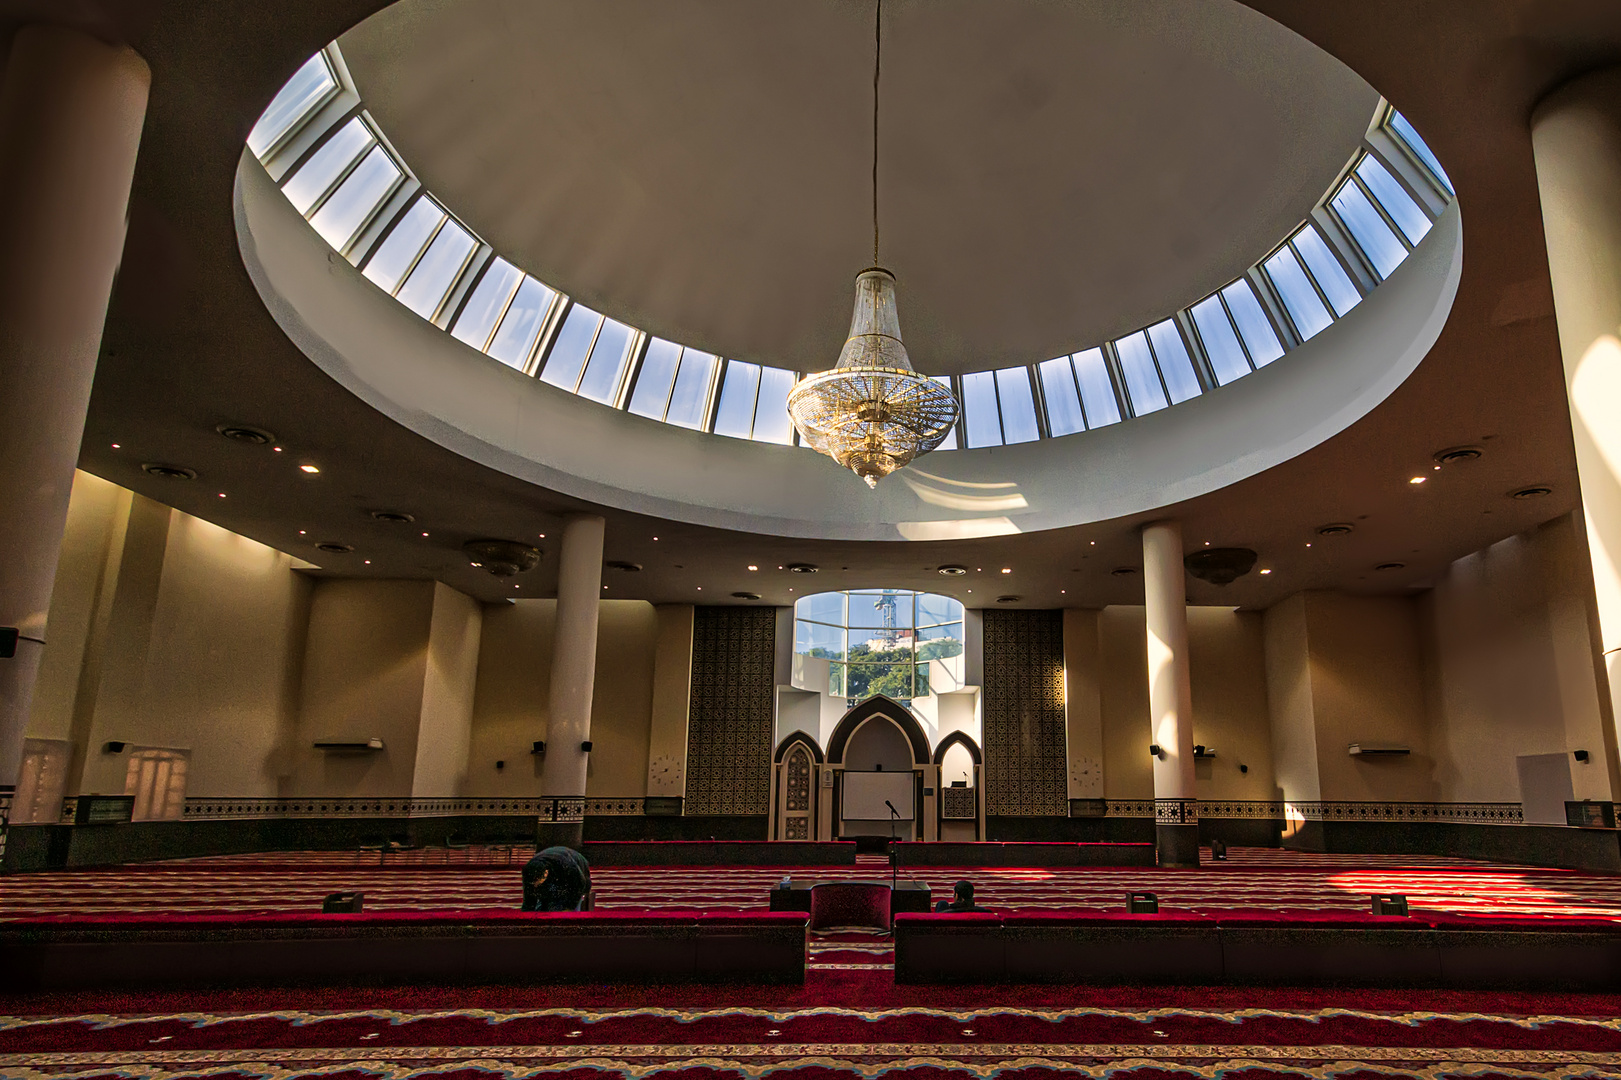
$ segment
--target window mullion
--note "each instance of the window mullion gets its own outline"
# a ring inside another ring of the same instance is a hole
[[[1130,401],[1130,397],[1125,388],[1125,382],[1118,355],[1113,341],[1108,341],[1099,346],[1101,350],[1116,399],[1117,407],[1122,418],[1133,418],[1137,415]]]

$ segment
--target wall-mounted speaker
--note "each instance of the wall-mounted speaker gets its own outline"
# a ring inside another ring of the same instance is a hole
[[[117,754],[121,753],[126,749],[127,743],[123,741],[112,740],[105,743],[103,749],[104,752],[110,754]]]
[[[546,743],[542,740],[535,740],[533,744],[531,753],[535,755],[543,755],[546,751]]]
[[[582,752],[587,753],[591,752],[592,748],[592,743],[589,739],[580,743],[580,748]]]

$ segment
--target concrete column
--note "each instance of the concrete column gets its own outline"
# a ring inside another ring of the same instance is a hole
[[[0,387],[0,508],[0,626],[17,626],[27,638],[46,639],[46,617],[111,286],[122,252],[128,198],[149,87],[146,62],[127,48],[110,46],[75,30],[29,25],[16,32],[0,81]],[[16,658],[0,661],[0,785],[14,785],[42,646],[33,640],[20,642]]]
[[[1180,525],[1173,521],[1152,523],[1142,530],[1147,634],[1147,669],[1152,742],[1159,747],[1153,765],[1156,812],[1156,836],[1160,866],[1197,866],[1199,862],[1198,821],[1192,741],[1192,712],[1183,549]]]
[[[542,797],[567,797],[571,802],[561,807],[553,820],[542,820],[538,836],[542,843],[579,845],[583,837],[583,800],[586,788],[591,711],[595,673],[605,519],[592,515],[573,515],[565,522],[560,549],[557,617],[553,648],[549,701],[549,722],[541,781]]]
[[[1585,75],[1550,95],[1532,115],[1532,139],[1594,584],[1601,650],[1600,680],[1609,682],[1601,703],[1609,711],[1603,726],[1612,791],[1621,789],[1616,744],[1616,691],[1621,682],[1621,200],[1621,67]]]

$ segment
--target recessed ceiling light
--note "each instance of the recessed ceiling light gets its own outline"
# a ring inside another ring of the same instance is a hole
[[[698,588],[697,586],[697,591],[702,591],[702,587],[700,585]]]
[[[815,564],[803,563],[788,564],[788,568],[791,572],[799,574],[812,574],[818,572],[818,568]]]
[[[996,598],[996,602],[1000,604],[1009,604],[1019,602],[1022,598],[1016,595],[1004,595]]]
[[[1114,576],[1128,576],[1135,575],[1137,571],[1136,567],[1126,566],[1122,566],[1114,569],[1110,572]]]
[[[967,568],[963,566],[954,564],[939,566],[937,571],[940,575],[947,576],[961,576],[967,574]]]
[[[1095,546],[1097,542],[1093,541],[1089,541],[1089,546]]]
[[[169,479],[192,480],[198,478],[196,470],[182,466],[163,463],[150,462],[141,464],[141,469],[148,474],[157,477]]]
[[[425,538],[431,535],[427,532],[423,532],[422,531],[421,536]]]
[[[742,600],[756,601],[761,599],[761,595],[757,593],[742,591],[731,593],[731,597]]]
[[[1522,500],[1542,497],[1552,493],[1552,489],[1545,485],[1533,485],[1511,492],[1511,498]]]
[[[1258,572],[1263,575],[1268,575],[1272,573],[1272,569],[1262,569]]]
[[[301,465],[300,468],[304,473],[313,475],[319,473],[320,471],[319,467],[315,465],[306,463]]]
[[[758,566],[753,564],[747,565],[747,570],[753,572],[758,570]]]
[[[306,530],[299,530],[299,535],[306,535]]]
[[[364,560],[364,564],[366,565],[370,565],[371,564],[371,560],[367,559],[368,560]]]
[[[222,499],[228,497],[225,492],[218,493],[218,497]]]
[[[1330,523],[1317,528],[1317,534],[1325,537],[1346,535],[1354,531],[1354,525],[1347,523]]]
[[[121,448],[121,444],[115,443],[111,444],[111,448],[116,450]]]
[[[387,523],[414,523],[414,515],[402,511],[372,510],[369,515],[375,520]]]
[[[1003,568],[1000,573],[1007,574],[1011,574],[1012,571],[1011,568]]]
[[[1401,562],[1388,562],[1376,565],[1374,569],[1378,571],[1391,571],[1404,569],[1406,564]]]
[[[1421,484],[1425,482],[1427,478],[1422,476],[1414,476],[1409,481],[1410,484]]]
[[[659,537],[655,536],[651,538],[655,542],[659,540]]]
[[[542,539],[546,538],[546,534],[542,533],[540,533],[537,537]]]
[[[216,428],[217,432],[227,438],[256,445],[269,445],[275,442],[275,436],[266,430],[246,425],[222,424]]]
[[[1437,451],[1433,456],[1437,463],[1446,464],[1476,460],[1484,454],[1482,448],[1474,446],[1457,446]]]
[[[1068,591],[1066,590],[1062,590],[1063,589],[1060,590],[1061,594],[1064,594]]]
[[[280,446],[273,447],[273,451],[278,453],[283,451],[283,448]]]
[[[623,560],[609,560],[605,564],[608,568],[624,572],[640,572],[643,568],[641,564]]]
[[[332,541],[318,542],[315,546],[319,550],[330,553],[349,553],[354,550],[353,545]]]

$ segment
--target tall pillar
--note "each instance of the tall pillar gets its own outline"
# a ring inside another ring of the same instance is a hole
[[[1608,692],[1601,701],[1609,710],[1604,731],[1612,791],[1620,790],[1615,722],[1617,689],[1621,687],[1621,67],[1584,75],[1547,97],[1532,116],[1532,139],[1594,585],[1602,655],[1599,666],[1608,676]]]
[[[73,29],[29,25],[15,33],[0,81],[0,391],[0,565],[0,626],[18,626],[23,638],[13,659],[0,659],[0,785],[15,785],[73,479],[111,288],[123,247],[127,205],[151,77],[146,63],[128,48],[111,46]]]
[[[1198,820],[1193,753],[1191,688],[1182,535],[1177,521],[1150,524],[1143,529],[1143,546],[1147,639],[1147,669],[1152,740],[1158,748],[1153,765],[1158,861],[1161,866],[1199,866]]]
[[[595,515],[570,516],[564,524],[559,559],[558,601],[549,693],[549,722],[541,781],[541,796],[564,798],[556,813],[542,817],[538,837],[543,844],[565,844],[578,847],[583,838],[583,800],[586,790],[590,723],[595,672],[605,519]]]

